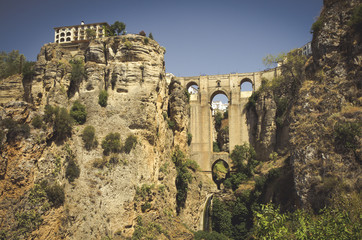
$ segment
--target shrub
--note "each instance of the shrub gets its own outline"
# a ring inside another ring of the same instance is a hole
[[[85,123],[87,115],[87,113],[84,105],[82,105],[78,100],[74,102],[72,108],[71,106],[70,114],[73,118],[78,124],[82,124]]]
[[[194,234],[194,239],[197,240],[229,240],[229,238],[223,234],[214,231],[210,232],[203,231],[199,231]]]
[[[355,8],[352,16],[348,24],[358,31],[358,29],[361,33],[362,23],[362,3]]]
[[[323,25],[324,21],[322,17],[319,17],[316,22],[313,23],[310,31],[312,34],[317,33],[319,32]]]
[[[98,143],[96,139],[95,132],[95,128],[92,126],[88,126],[84,128],[82,135],[82,139],[84,143],[84,147],[88,150],[90,150],[94,147],[96,147]]]
[[[190,169],[194,171],[194,172],[200,169],[200,168],[197,162],[193,160],[189,159],[187,159],[185,165]]]
[[[99,92],[99,97],[98,102],[100,106],[105,107],[107,106],[108,94],[106,90],[101,90],[100,94]]]
[[[7,129],[8,129],[7,136],[6,134],[7,140],[8,142],[12,142],[15,141],[18,136],[26,138],[29,136],[30,132],[30,127],[26,124],[17,123],[17,122],[10,118],[4,118],[6,119],[2,120],[0,125]]]
[[[220,152],[220,149],[217,142],[214,141],[213,144],[213,152]]]
[[[41,116],[37,115],[36,114],[32,120],[32,125],[33,127],[38,129],[42,127],[43,125],[43,121]]]
[[[44,122],[49,123],[53,123],[54,121],[56,109],[50,105],[46,105],[44,109],[44,113],[43,118]]]
[[[215,129],[218,131],[220,129],[223,117],[223,114],[221,112],[217,111],[214,117],[215,123]]]
[[[54,127],[54,133],[56,137],[57,140],[63,140],[67,137],[71,135],[73,120],[71,116],[69,115],[68,111],[64,108],[59,108],[61,109],[56,108],[56,110],[54,124],[53,129]]]
[[[54,207],[58,207],[62,205],[64,203],[65,197],[64,188],[58,184],[56,183],[54,184],[46,187],[45,190],[47,196],[49,200],[53,205]]]
[[[134,149],[137,143],[137,137],[134,135],[132,134],[128,136],[125,142],[123,149],[124,152],[128,154],[133,149]]]
[[[358,137],[361,137],[361,128],[362,122],[338,122],[340,123],[336,123],[334,127],[334,131],[335,141],[337,145],[341,145],[346,149],[350,149],[354,151],[358,148],[359,144],[358,139]]]
[[[172,160],[174,163],[176,167],[177,174],[176,179],[176,183],[177,193],[176,195],[177,213],[180,213],[181,208],[185,207],[185,204],[187,196],[188,189],[188,185],[192,180],[192,176],[187,167],[185,156],[183,152],[177,148],[173,154],[172,156]]]
[[[233,169],[238,172],[243,173],[249,176],[251,176],[252,172],[254,168],[257,164],[254,159],[255,159],[256,154],[254,149],[253,148],[253,147],[246,143],[242,144],[244,145],[236,145],[230,156],[232,160],[233,164]],[[245,160],[247,163],[247,165],[244,164]]]
[[[176,124],[175,123],[174,121],[167,118],[168,127],[173,130],[174,129]]]
[[[145,202],[147,203],[141,205],[141,209],[143,213],[144,212],[149,209],[151,208],[151,204],[149,202]]]
[[[153,40],[154,40],[152,33],[150,32],[148,37]]]
[[[76,59],[69,61],[69,62],[72,68],[71,73],[70,81],[70,85],[68,89],[68,96],[70,96],[76,92],[79,88],[79,86],[81,82],[85,76],[85,72],[84,63],[82,59]]]
[[[79,167],[76,162],[75,159],[70,159],[67,166],[65,174],[66,177],[70,183],[74,181],[75,179],[79,177],[80,173],[80,171]]]
[[[118,133],[109,133],[102,142],[102,145],[101,143],[105,155],[110,155],[108,154],[112,152],[114,153],[118,153],[121,149],[120,138],[120,134]]]
[[[144,44],[148,45],[147,44],[149,43],[149,39],[150,38],[146,37],[144,39]]]
[[[224,119],[228,119],[228,109],[224,112],[223,117]]]
[[[127,41],[124,43],[126,48],[129,50],[133,47],[133,44],[129,41]]]
[[[191,133],[187,133],[187,143],[190,147],[192,140],[192,134]]]
[[[95,167],[96,168],[103,169],[103,167],[107,165],[108,161],[106,157],[102,157],[104,158],[98,158],[94,160],[92,164],[94,168]]]
[[[146,34],[143,30],[139,32],[139,35],[146,37]]]

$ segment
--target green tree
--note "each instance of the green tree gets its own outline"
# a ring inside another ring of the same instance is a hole
[[[71,116],[69,115],[68,111],[64,108],[56,108],[55,113],[54,125],[53,126],[55,136],[57,140],[63,140],[67,137],[71,135],[72,130],[73,120]]]
[[[150,32],[148,38],[152,39],[153,41],[154,39],[152,33],[153,32]]]
[[[25,57],[21,54],[20,54],[18,50],[12,50],[12,51],[8,53],[4,52],[5,51],[0,52],[0,79],[3,79],[8,77],[12,75],[22,73],[22,62],[25,61]]]
[[[78,124],[84,124],[86,121],[87,113],[84,105],[82,105],[78,100],[73,103],[73,104],[70,111],[70,114],[73,118]]]
[[[102,142],[101,146],[102,146],[105,155],[109,155],[109,153],[116,153],[120,152],[121,148],[120,138],[120,134],[118,133],[109,133]]]
[[[72,68],[70,81],[70,85],[68,91],[68,96],[72,96],[75,92],[79,90],[79,86],[83,79],[84,79],[85,75],[84,61],[81,59],[74,59],[70,61],[69,62]]]
[[[98,102],[100,106],[105,107],[107,106],[108,94],[106,90],[101,90],[99,94],[99,97]]]
[[[124,152],[128,154],[129,153],[130,153],[132,149],[134,149],[137,143],[137,137],[135,135],[131,134],[132,135],[129,135],[126,139],[123,149]]]
[[[256,153],[252,146],[246,143],[242,144],[244,145],[236,145],[230,156],[232,160],[233,164],[233,168],[236,172],[243,173],[248,176],[251,176],[253,170],[258,163],[255,159]]]
[[[111,25],[111,29],[119,35],[123,32],[125,31],[126,27],[126,26],[123,22],[115,21],[114,24]]]
[[[96,38],[96,31],[93,29],[86,29],[86,35],[87,39],[90,39],[91,40]]]
[[[98,143],[96,139],[95,128],[92,126],[89,126],[85,127],[82,133],[82,139],[84,143],[84,147],[88,150],[90,150],[94,147],[96,147]]]

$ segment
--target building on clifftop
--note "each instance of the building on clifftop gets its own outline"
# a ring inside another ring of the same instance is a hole
[[[54,28],[55,31],[54,40],[55,43],[68,43],[72,42],[85,40],[89,40],[87,34],[87,29],[93,29],[95,34],[94,38],[98,38],[105,37],[105,30],[104,26],[108,26],[109,28],[109,24],[105,22],[98,23],[86,24],[82,21],[80,25],[57,27]]]

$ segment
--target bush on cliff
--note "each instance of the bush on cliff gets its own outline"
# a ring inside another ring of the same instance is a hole
[[[101,90],[99,94],[99,97],[98,102],[100,106],[105,107],[107,106],[108,94],[106,90]]]
[[[122,150],[126,153],[130,153],[132,149],[134,149],[137,143],[137,137],[134,135],[132,134],[128,136],[126,140]]]
[[[92,126],[88,126],[86,127],[85,127],[82,133],[82,139],[84,143],[84,147],[88,150],[90,150],[95,147],[96,147],[98,143],[96,139],[95,130],[96,129]]]
[[[84,105],[82,105],[78,100],[74,102],[73,105],[70,110],[70,114],[75,121],[79,124],[82,124],[86,122],[87,113]]]
[[[109,153],[116,153],[120,152],[121,148],[120,138],[120,134],[118,133],[109,133],[102,142],[101,146],[102,146],[105,155],[109,155]]]

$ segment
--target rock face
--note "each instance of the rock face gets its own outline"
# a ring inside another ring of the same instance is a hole
[[[0,181],[2,192],[0,199],[0,209],[2,216],[11,215],[1,226],[11,236],[19,235],[35,238],[96,239],[108,236],[118,239],[130,238],[135,231],[139,234],[153,234],[160,239],[192,239],[193,234],[181,224],[181,219],[191,228],[197,231],[208,189],[208,184],[200,185],[202,176],[194,173],[194,180],[189,188],[196,193],[190,192],[185,209],[181,211],[181,216],[176,216],[176,189],[175,185],[176,171],[171,158],[175,145],[187,154],[188,100],[183,89],[178,83],[172,83],[169,90],[165,76],[164,49],[151,39],[147,44],[144,37],[137,35],[128,35],[120,37],[105,38],[77,44],[48,44],[42,47],[36,65],[36,74],[31,85],[30,98],[34,105],[21,102],[12,104],[1,109],[1,119],[9,117],[29,124],[36,114],[42,115],[46,104],[69,109],[76,99],[87,108],[87,119],[85,125],[73,125],[72,136],[63,142],[55,142],[51,126],[31,130],[30,138],[4,145],[0,167]],[[33,205],[34,192],[45,179],[49,185],[58,184],[64,188],[65,196],[64,205],[57,207],[45,208],[46,201],[42,199],[38,205]],[[119,133],[122,145],[128,136],[133,135],[137,137],[137,143],[130,153],[121,153],[104,157],[100,142],[110,133]],[[27,233],[19,232],[16,213],[29,214],[30,209],[35,209],[41,216],[42,222],[29,226]],[[82,138],[83,129],[91,124],[95,129],[98,146],[89,151],[84,148]],[[70,158],[75,160],[81,174],[72,183],[65,177]],[[105,89],[108,94],[107,107],[101,107],[98,103],[98,94]],[[82,71],[81,78],[74,79],[74,60],[79,60]],[[94,167],[105,158],[109,163],[102,167]],[[172,120],[175,124],[171,130],[167,120]],[[161,228],[154,228],[157,223]]]
[[[312,69],[308,74],[311,80],[304,83],[300,91],[300,97],[292,112],[290,131],[292,150],[291,158],[293,163],[295,187],[302,204],[311,206],[317,210],[329,202],[335,192],[347,192],[361,189],[361,170],[360,166],[361,156],[361,137],[358,132],[354,132],[353,139],[358,145],[357,149],[348,148],[337,139],[336,127],[340,124],[355,124],[360,126],[362,118],[361,99],[361,60],[362,54],[360,30],[355,30],[348,24],[354,9],[362,2],[355,0],[349,1],[325,0],[323,10],[320,17],[321,27],[314,34],[312,43],[313,53],[313,64],[308,65],[307,69]],[[343,142],[349,141],[345,138]]]
[[[253,107],[248,110],[248,122],[250,127],[251,137],[250,143],[254,146],[257,154],[257,158],[265,161],[269,159],[269,155],[275,150],[276,146],[276,130],[277,130],[275,121],[276,117],[276,106],[273,95],[270,91],[262,91],[255,104],[255,107]]]
[[[5,104],[11,101],[21,100],[22,99],[24,94],[24,90],[22,82],[22,76],[20,75],[14,75],[6,79],[1,80],[0,83],[0,104]]]

